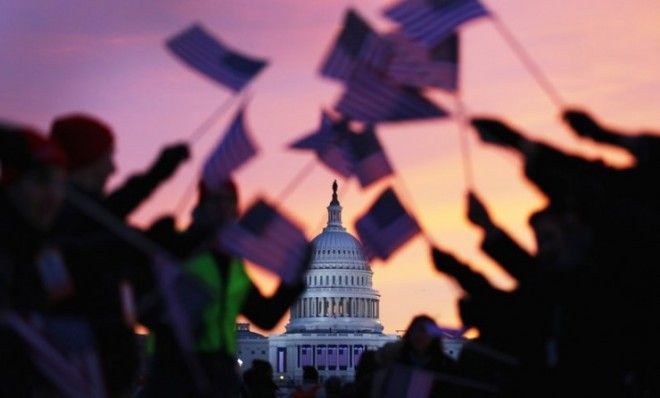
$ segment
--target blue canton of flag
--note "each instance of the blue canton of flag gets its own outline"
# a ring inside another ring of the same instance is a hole
[[[434,104],[424,97],[416,90],[393,85],[366,70],[359,70],[349,83],[345,92],[335,107],[338,112],[351,119],[373,124],[381,122],[391,122],[444,117],[448,115],[446,111]]]
[[[185,63],[217,82],[235,91],[239,91],[267,65],[267,61],[251,58],[241,54],[227,47],[208,33],[200,25],[194,25],[167,41],[166,46]]]
[[[254,204],[250,208],[238,222],[224,228],[219,233],[219,246],[225,250],[239,257],[244,258],[277,274],[284,282],[292,282],[299,276],[305,265],[308,243],[303,232],[292,222],[277,212],[277,210],[261,199]]]
[[[416,88],[434,87],[453,92],[458,89],[458,82],[459,38],[457,34],[453,34],[434,48],[428,49],[413,41],[399,31],[387,35],[386,39],[390,41],[394,49],[394,54],[391,61],[388,65],[386,75],[388,80],[396,84]]]
[[[345,16],[342,28],[323,64],[320,72],[324,76],[345,81],[349,80],[358,65],[367,66],[379,70],[384,70],[391,55],[391,51],[387,43],[353,10],[348,10]]]
[[[317,131],[291,144],[290,147],[296,149],[306,149],[313,150],[321,162],[344,177],[350,177],[353,173],[353,166],[350,152],[348,148],[349,140],[349,132],[347,126],[340,123],[335,123],[325,111],[322,115],[321,125]]]
[[[373,127],[370,126],[366,131],[360,134],[351,133],[350,140],[353,162],[353,170],[362,187],[366,187],[384,177],[393,174],[393,170],[379,141]]]
[[[376,257],[385,260],[400,247],[422,230],[415,219],[406,212],[392,189],[388,187],[379,197],[364,216],[357,221],[355,226],[361,241],[364,246],[365,256],[370,260]]]
[[[490,15],[489,11],[477,0],[405,0],[387,9],[385,15],[400,24],[406,35],[428,48],[434,47],[449,37],[462,24],[473,19]]]
[[[244,121],[244,110],[242,107],[238,112],[228,130],[207,160],[204,166],[202,178],[205,185],[211,191],[216,190],[224,182],[229,179],[231,173],[240,167],[257,153],[257,149],[251,138]]]

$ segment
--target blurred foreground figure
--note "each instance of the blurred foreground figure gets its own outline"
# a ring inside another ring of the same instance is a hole
[[[391,397],[406,396],[429,397],[441,396],[454,397],[459,396],[460,389],[456,389],[452,379],[456,374],[456,363],[444,353],[441,330],[434,320],[426,315],[419,315],[413,318],[402,339],[396,342],[386,344],[377,353],[378,358],[381,369],[374,376],[372,388],[372,393],[381,394],[376,396]]]
[[[47,260],[59,259],[58,251],[50,244],[50,231],[64,198],[65,157],[58,147],[35,131],[27,128],[0,124],[0,309],[1,313],[0,334],[0,397],[34,396],[34,394],[55,393],[51,383],[34,365],[30,349],[24,338],[7,323],[10,316],[35,319],[54,303],[71,293],[70,285],[67,280],[66,270],[61,262]]]
[[[123,239],[108,230],[93,216],[82,211],[74,201],[66,203],[59,216],[55,230],[55,239],[61,248],[73,280],[75,295],[53,309],[60,315],[80,317],[91,323],[97,341],[108,391],[115,395],[129,394],[133,389],[139,362],[138,348],[134,332],[135,314],[126,314],[126,308],[132,306],[133,296],[139,299],[146,293],[153,291],[154,284],[149,265],[150,259]],[[151,193],[174,172],[180,163],[188,157],[188,149],[184,144],[165,149],[150,169],[145,173],[133,176],[122,186],[109,193],[105,192],[107,181],[115,171],[114,154],[115,145],[114,132],[103,122],[88,115],[68,115],[55,120],[52,125],[50,135],[53,141],[59,144],[66,153],[68,160],[68,184],[69,195],[78,197],[101,208],[104,212],[116,217],[119,223],[125,222],[126,217],[148,198]]]
[[[542,213],[530,220],[540,242],[532,272],[527,272],[524,261],[514,264],[512,259],[525,256],[508,256],[509,260],[495,249],[487,250],[494,258],[500,256],[503,267],[519,280],[520,286],[514,293],[525,292],[521,314],[532,315],[541,322],[532,331],[546,336],[546,363],[551,369],[554,396],[576,395],[581,396],[657,396],[660,377],[660,349],[657,316],[660,305],[658,290],[659,275],[652,266],[658,259],[657,249],[660,244],[660,192],[657,188],[658,164],[657,137],[649,134],[625,135],[602,126],[586,113],[572,110],[564,113],[565,120],[579,135],[627,149],[636,159],[635,166],[624,168],[613,168],[597,160],[590,160],[566,153],[546,144],[532,140],[498,120],[481,118],[471,121],[483,141],[515,151],[524,157],[525,176],[549,198],[549,209],[563,209],[559,218]],[[471,294],[462,304],[462,313],[470,313],[475,323],[491,318],[493,300],[483,300],[480,304]],[[525,315],[519,327],[533,327]],[[488,236],[489,225],[483,225]]]
[[[304,289],[303,275],[309,264],[309,260],[296,281],[291,284],[281,283],[273,296],[267,298],[262,295],[247,274],[242,260],[229,255],[218,248],[217,231],[229,223],[235,222],[238,216],[238,193],[235,183],[228,181],[211,193],[201,182],[199,200],[193,214],[193,222],[186,232],[179,233],[173,230],[174,223],[165,220],[150,231],[157,241],[165,242],[175,256],[184,259],[183,272],[197,280],[210,294],[211,300],[203,307],[194,349],[212,388],[207,396],[218,397],[236,397],[240,392],[240,380],[237,361],[236,320],[240,313],[261,329],[272,329]],[[174,342],[171,329],[163,323],[155,329],[150,342],[152,352],[146,386],[139,396],[146,397],[178,397],[203,396],[195,387],[180,351]],[[200,241],[200,237],[205,237],[206,241]]]

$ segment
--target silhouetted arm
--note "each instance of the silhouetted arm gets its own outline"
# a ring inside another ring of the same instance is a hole
[[[482,250],[494,260],[508,273],[513,277],[519,280],[526,279],[533,268],[533,257],[526,251],[501,228],[493,222],[486,207],[474,192],[468,192],[468,219],[474,224],[482,228],[485,232],[484,239],[481,246]]]
[[[242,308],[241,313],[259,328],[268,330],[273,328],[284,315],[289,308],[305,289],[303,282],[293,285],[281,284],[273,296],[269,298],[262,295],[256,287],[252,285]]]
[[[458,282],[462,289],[471,295],[476,296],[488,295],[496,290],[482,274],[474,271],[468,266],[458,260],[451,254],[434,247],[432,247],[432,258],[437,271],[447,274]]]
[[[179,165],[189,157],[189,150],[187,144],[179,144],[167,147],[162,151],[157,159],[147,172],[131,176],[123,185],[109,194],[104,201],[104,206],[115,215],[123,219],[126,217],[145,201],[156,189],[159,185],[170,177],[175,172]]]

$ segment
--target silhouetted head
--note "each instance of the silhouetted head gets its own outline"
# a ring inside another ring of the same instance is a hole
[[[64,182],[65,178],[66,157],[59,147],[39,133],[30,128],[0,125],[0,151],[1,181],[2,187],[11,203],[25,221],[34,228],[40,230],[46,230],[50,228],[58,213],[65,196]]]
[[[73,114],[60,117],[55,120],[51,127],[50,138],[63,149],[66,154],[68,161],[69,179],[78,187],[88,192],[97,193],[102,193],[110,176],[115,172],[116,168],[113,158],[115,145],[113,132],[105,123],[89,115]]]
[[[303,382],[312,383],[317,383],[319,379],[319,375],[318,372],[315,367],[311,366],[304,366],[303,369]]]
[[[403,337],[404,344],[409,348],[416,352],[421,353],[426,352],[433,348],[433,345],[441,345],[440,336],[438,332],[439,328],[435,321],[427,315],[417,315],[411,322],[406,332]]]
[[[361,355],[359,361],[357,365],[356,370],[355,380],[358,381],[369,378],[379,369],[379,365],[377,359],[376,351],[364,351]]]
[[[235,220],[238,218],[238,191],[236,183],[232,180],[228,180],[220,186],[213,190],[208,189],[202,181],[199,185],[199,198],[197,206],[194,212],[194,216],[195,222],[200,223],[218,225],[222,225]]]

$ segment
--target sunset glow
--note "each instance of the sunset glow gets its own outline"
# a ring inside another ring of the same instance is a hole
[[[196,21],[236,48],[271,61],[250,86],[246,118],[261,151],[259,156],[236,174],[243,210],[260,195],[277,202],[279,193],[312,158],[311,154],[286,149],[287,144],[317,128],[322,108],[331,108],[342,90],[339,83],[321,78],[316,71],[341,21],[344,10],[352,5],[380,31],[394,27],[380,12],[390,1],[368,0],[352,2],[338,0],[200,1],[117,2],[76,0],[63,3],[25,0],[1,2],[0,8],[0,118],[31,124],[46,131],[55,115],[86,111],[108,122],[116,131],[118,172],[111,182],[115,185],[150,164],[164,144],[186,139],[232,93],[185,67],[164,49],[164,40]],[[567,102],[593,112],[602,122],[634,132],[660,127],[660,2],[653,1],[578,0],[571,2],[493,0],[485,2],[512,30]],[[353,223],[389,183],[393,184],[407,206],[434,241],[486,274],[499,288],[512,289],[516,283],[479,251],[481,232],[466,221],[466,187],[459,142],[460,125],[451,119],[378,126],[377,132],[400,178],[382,182],[363,191],[354,180],[344,181],[320,164],[280,205],[301,224],[310,239],[317,235],[325,220],[333,179],[338,178],[344,225],[355,235]],[[631,160],[621,152],[579,140],[561,123],[558,110],[527,72],[486,18],[467,24],[461,31],[461,97],[471,115],[501,116],[533,137],[590,157],[603,157],[614,165],[627,165]],[[419,236],[385,262],[373,261],[374,287],[382,293],[380,318],[388,334],[405,327],[413,316],[425,312],[445,327],[461,326],[455,303],[462,293],[451,280],[435,272],[429,258],[429,244]],[[526,220],[530,213],[544,205],[545,197],[525,182],[517,155],[478,143],[474,131],[468,131],[475,188],[497,221],[531,251],[535,246]],[[174,212],[185,190],[197,178],[201,164],[231,118],[234,105],[192,149],[194,157],[131,218],[136,225],[146,226],[159,216]],[[253,265],[248,270],[265,293],[273,292],[277,279]],[[455,108],[452,97],[431,91],[429,96],[448,109]],[[194,197],[177,217],[180,225],[187,224]],[[282,332],[286,317],[274,331]]]

